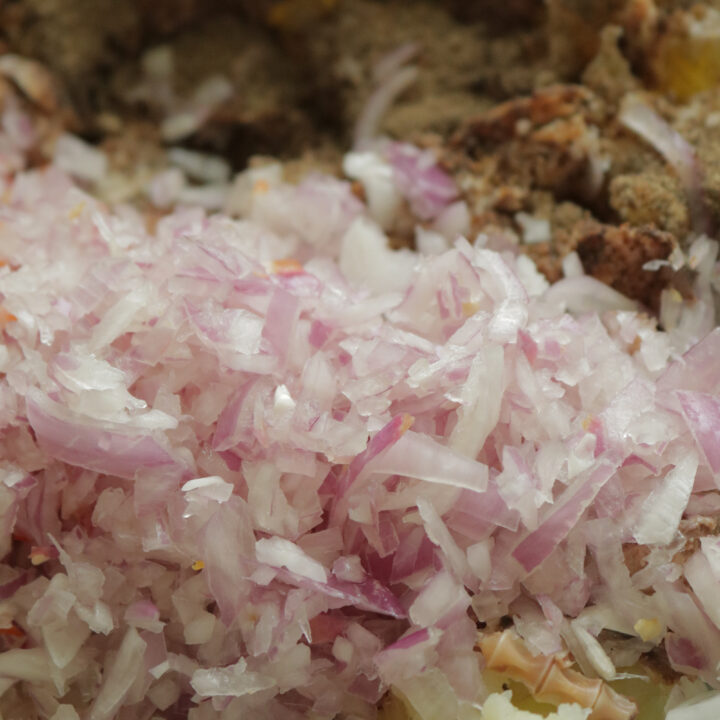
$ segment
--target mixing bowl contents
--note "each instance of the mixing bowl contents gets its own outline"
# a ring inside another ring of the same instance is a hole
[[[231,719],[528,720],[715,719],[720,711],[720,451],[720,328],[716,327],[720,169],[719,8],[672,3],[551,0],[541,9],[521,0],[475,15],[461,3],[249,2],[229,15],[222,3],[182,3],[183,9],[129,3],[110,25],[76,16],[76,48],[60,30],[61,10],[23,1],[2,9],[7,51],[0,56],[0,702],[2,717],[71,720]],[[115,65],[88,38],[112,38],[122,25]]]

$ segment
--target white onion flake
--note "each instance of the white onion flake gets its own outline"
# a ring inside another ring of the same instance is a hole
[[[635,538],[639,543],[646,544],[657,543],[666,544],[670,542],[677,531],[679,522],[689,499],[695,479],[698,465],[697,456],[690,451],[663,479],[661,483],[646,499],[641,509],[641,516],[634,533]]]
[[[226,205],[235,216],[208,213],[160,178],[150,193],[168,212],[147,225],[139,210],[107,207],[76,186],[67,173],[87,182],[102,176],[102,159],[66,137],[52,166],[22,173],[14,164],[2,200],[0,288],[0,714],[26,718],[291,718],[376,717],[378,705],[392,687],[414,704],[437,690],[450,717],[502,717],[510,698],[487,693],[475,647],[478,620],[493,629],[508,615],[537,647],[560,649],[569,623],[580,615],[576,641],[586,667],[613,678],[615,657],[603,640],[604,627],[631,635],[630,656],[664,642],[671,665],[719,690],[720,617],[712,604],[720,572],[720,550],[707,538],[684,554],[685,527],[704,527],[717,507],[720,333],[714,329],[685,353],[688,337],[715,324],[706,265],[714,261],[716,246],[706,238],[698,292],[679,309],[695,312],[678,333],[663,333],[624,296],[576,272],[548,289],[530,260],[468,242],[467,207],[431,152],[402,143],[380,143],[346,158],[346,169],[366,186],[367,204],[345,180],[310,174],[297,186],[283,180],[283,166],[250,170],[238,177]],[[359,128],[360,141],[371,134],[388,101],[415,77],[397,68],[411,54],[408,48],[395,57]],[[392,251],[386,232],[400,207],[424,227],[426,252]],[[197,178],[223,184],[229,179],[223,161],[176,151],[172,161]],[[645,565],[631,575],[623,552],[639,546]],[[558,717],[583,717],[586,711],[568,707]]]

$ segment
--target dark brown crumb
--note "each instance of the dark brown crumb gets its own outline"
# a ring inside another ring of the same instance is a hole
[[[557,120],[566,119],[579,114],[587,117],[591,110],[593,95],[590,91],[578,85],[558,85],[539,90],[527,97],[517,98],[498,105],[487,112],[467,121],[451,140],[452,146],[460,148],[471,156],[479,151],[489,143],[494,144],[508,141]],[[529,124],[525,126],[519,124],[522,120]]]
[[[672,558],[673,562],[682,564],[688,560],[700,547],[700,539],[703,537],[720,535],[720,517],[697,516],[689,519],[682,519],[680,523],[679,530],[686,540],[685,544],[681,550]]]
[[[555,67],[562,72],[565,77],[573,77],[580,73],[585,65],[590,62],[600,47],[600,29],[617,18],[625,4],[625,0],[548,0],[548,9],[550,44],[550,53]]]
[[[578,225],[575,230],[576,250],[586,272],[631,298],[638,300],[654,311],[658,311],[661,291],[667,286],[670,276],[670,268],[662,267],[656,271],[644,270],[643,266],[650,260],[665,260],[677,244],[676,238],[668,233],[659,231],[651,226],[633,227],[627,224],[615,226],[586,222]]]
[[[685,518],[680,521],[679,530],[685,537],[691,539],[709,536],[714,536],[720,534],[720,517],[716,516],[695,516],[691,518]]]
[[[647,563],[646,559],[650,552],[650,550],[647,546],[634,543],[625,543],[622,547],[625,565],[628,569],[631,576],[646,567]]]
[[[651,677],[656,678],[667,684],[674,684],[683,676],[671,667],[663,644],[640,656],[640,664],[647,670]]]

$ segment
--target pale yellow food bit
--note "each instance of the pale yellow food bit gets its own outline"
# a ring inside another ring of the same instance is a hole
[[[670,93],[680,100],[685,101],[697,93],[714,87],[720,84],[720,40],[716,38],[704,38],[698,39],[686,37],[671,38],[661,46],[655,65],[655,69],[660,87],[664,91]]]
[[[634,630],[644,642],[649,642],[657,639],[660,635],[662,631],[662,625],[657,618],[648,619],[640,618],[634,625]]]
[[[46,562],[50,559],[49,555],[48,555],[41,551],[36,551],[30,552],[30,561],[33,566],[38,566]]]
[[[462,303],[462,308],[463,314],[467,317],[474,315],[477,311],[479,306],[476,302],[472,302],[468,301]]]
[[[85,207],[85,203],[81,202],[75,205],[68,213],[68,217],[70,220],[74,220],[78,218],[82,213]]]

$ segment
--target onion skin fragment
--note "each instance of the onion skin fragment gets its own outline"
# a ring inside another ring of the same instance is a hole
[[[512,629],[487,635],[480,635],[479,646],[489,669],[521,682],[529,689],[535,700],[554,704],[567,703],[576,703],[591,710],[588,720],[632,720],[637,717],[637,706],[632,701],[617,693],[602,680],[589,678],[570,668],[571,661],[567,653],[558,653],[551,655],[533,655],[519,636]]]

